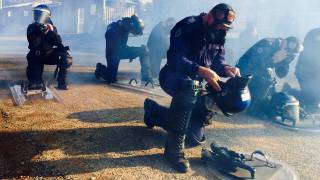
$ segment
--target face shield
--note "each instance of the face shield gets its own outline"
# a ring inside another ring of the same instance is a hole
[[[33,11],[33,17],[35,22],[41,24],[45,24],[49,22],[50,16],[50,11],[45,9],[35,8]]]

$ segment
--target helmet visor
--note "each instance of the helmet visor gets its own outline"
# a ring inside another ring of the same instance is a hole
[[[33,13],[33,17],[35,22],[42,24],[46,24],[48,21],[50,17],[50,16],[49,12],[41,10],[34,10]]]

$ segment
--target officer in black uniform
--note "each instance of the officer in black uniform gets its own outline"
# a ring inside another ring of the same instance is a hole
[[[189,168],[189,162],[185,157],[183,152],[186,135],[188,128],[195,129],[195,135],[200,138],[195,140],[204,141],[204,127],[212,116],[212,112],[204,108],[204,101],[199,95],[199,87],[204,78],[216,92],[222,90],[219,84],[220,76],[225,77],[232,77],[240,75],[239,69],[230,66],[225,63],[225,52],[224,45],[227,32],[235,18],[235,12],[228,4],[218,4],[208,14],[204,13],[200,15],[188,17],[178,22],[171,31],[170,40],[170,46],[167,55],[167,64],[160,70],[159,80],[161,88],[173,98],[169,109],[164,107],[147,98],[144,105],[145,111],[144,122],[148,127],[159,126],[167,130],[168,132],[164,155],[174,169],[180,172],[187,172]]]
[[[304,40],[304,50],[301,54],[296,65],[295,74],[300,86],[300,91],[296,90],[291,94],[295,96],[299,100],[301,105],[307,112],[311,113],[320,112],[319,106],[320,100],[320,85],[319,87],[320,77],[319,73],[320,65],[320,61],[318,60],[320,57],[320,28],[309,31]]]
[[[43,85],[42,75],[45,64],[50,65],[57,65],[59,70],[58,73],[58,89],[63,90],[67,90],[67,80],[66,82],[68,68],[72,65],[72,58],[67,51],[69,47],[64,47],[64,46],[55,26],[53,24],[50,18],[51,16],[51,11],[47,5],[38,5],[33,9],[34,17],[34,23],[30,24],[27,29],[27,37],[29,44],[28,48],[31,49],[27,55],[28,66],[27,67],[27,76],[29,83],[29,89],[41,89]]]
[[[140,46],[142,47],[133,47],[127,46],[128,37],[130,33],[139,36],[143,35],[144,24],[140,18],[135,15],[130,16],[132,17],[126,17],[121,20],[112,23],[108,25],[107,30],[105,34],[106,44],[106,52],[107,66],[98,63],[96,67],[95,75],[97,79],[102,78],[108,83],[112,83],[117,81],[117,76],[119,64],[121,59],[130,59],[130,61],[138,57],[140,61],[141,67],[141,81],[152,82],[152,79],[150,69],[150,64],[149,53],[145,45]]]
[[[173,27],[177,21],[173,18],[168,18],[166,21],[158,23],[153,29],[150,34],[147,44],[147,46],[150,52],[150,61],[152,77],[154,78],[158,78],[162,59],[166,58],[166,53],[169,47],[170,41],[169,39],[170,35],[170,31]]]
[[[249,88],[251,93],[252,98],[252,102],[250,108],[248,109],[248,113],[255,116],[262,116],[269,113],[265,111],[271,108],[268,108],[268,103],[275,90],[274,88],[276,83],[275,78],[273,75],[273,68],[276,74],[279,78],[284,78],[288,74],[289,70],[289,65],[301,52],[303,47],[298,38],[294,37],[289,37],[285,39],[279,38],[273,38],[263,39],[258,42],[249,49],[239,60],[236,66],[240,69],[242,75],[253,75],[253,78],[249,84]]]

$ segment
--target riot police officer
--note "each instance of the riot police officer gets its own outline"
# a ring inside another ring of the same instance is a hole
[[[273,76],[273,68],[276,74],[279,78],[283,78],[288,74],[289,70],[289,66],[292,61],[299,55],[303,47],[298,38],[294,37],[289,37],[285,39],[279,38],[271,38],[263,39],[258,42],[249,49],[239,60],[236,66],[241,70],[242,75],[253,75],[253,78],[249,84],[249,88],[251,93],[252,99],[251,107],[248,109],[248,113],[255,116],[263,116],[268,114],[268,103],[271,97],[275,91],[275,76]]]
[[[95,71],[95,75],[97,79],[102,78],[108,83],[112,83],[117,81],[117,76],[119,64],[121,59],[128,59],[132,60],[138,57],[140,61],[141,67],[141,75],[142,81],[152,82],[152,79],[150,69],[150,64],[149,53],[145,45],[140,46],[142,47],[131,47],[127,45],[128,38],[130,33],[139,36],[143,35],[144,24],[140,18],[135,15],[130,16],[132,17],[126,17],[121,20],[112,23],[108,25],[107,30],[105,34],[106,44],[106,54],[107,66],[98,63]]]
[[[27,76],[29,83],[29,89],[35,89],[42,88],[43,84],[42,76],[44,67],[45,64],[52,65],[57,65],[58,69],[59,68],[57,82],[58,80],[58,89],[63,90],[67,90],[67,80],[66,82],[68,68],[72,65],[72,58],[67,51],[69,47],[64,47],[64,46],[55,26],[53,24],[50,18],[51,16],[51,12],[48,6],[43,4],[37,6],[33,9],[34,19],[34,23],[30,24],[27,29],[27,37],[29,44],[28,48],[31,49],[27,55],[28,66],[27,67]]]
[[[152,77],[154,78],[158,78],[159,73],[162,59],[166,58],[166,53],[169,47],[169,43],[170,30],[172,29],[176,22],[174,18],[168,18],[166,21],[158,23],[153,29],[150,34],[147,44],[147,46],[150,52],[150,61]]]
[[[319,112],[320,95],[319,91],[320,91],[319,81],[320,83],[320,76],[318,72],[320,68],[320,64],[318,59],[320,58],[320,28],[309,31],[304,40],[304,50],[301,54],[296,65],[295,74],[300,86],[300,91],[296,90],[295,92],[290,93],[297,97],[301,104],[304,109],[308,112],[312,113]]]
[[[200,142],[205,140],[203,134],[204,127],[212,116],[212,112],[204,108],[203,99],[199,97],[199,87],[204,78],[215,91],[219,92],[221,88],[219,84],[220,76],[225,77],[232,77],[240,75],[239,69],[230,66],[225,63],[225,52],[224,45],[227,32],[230,28],[235,18],[235,12],[228,4],[218,4],[208,13],[202,13],[201,15],[188,17],[178,22],[171,31],[170,40],[170,46],[167,55],[167,64],[160,70],[159,80],[161,88],[172,97],[170,108],[164,107],[149,99],[145,100],[144,106],[145,110],[144,122],[149,127],[158,126],[162,127],[168,131],[164,154],[166,158],[173,168],[180,172],[186,172],[189,168],[189,162],[185,157],[183,152],[186,135],[188,128],[195,129],[193,136],[200,137],[193,140]]]

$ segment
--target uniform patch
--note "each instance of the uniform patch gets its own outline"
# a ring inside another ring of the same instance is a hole
[[[181,29],[177,29],[175,33],[175,36],[176,38],[181,36],[182,32],[182,30]]]
[[[197,21],[196,20],[194,17],[190,17],[187,21],[188,24],[191,24]]]
[[[263,48],[261,47],[257,49],[257,53],[261,54],[262,52],[263,54]]]

